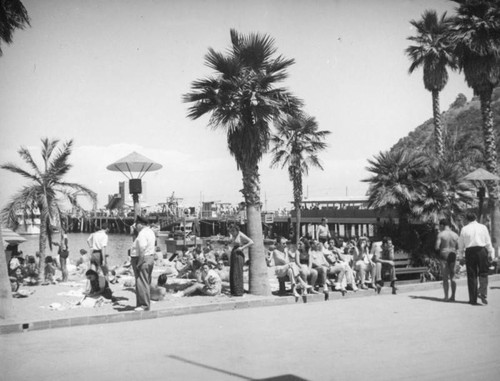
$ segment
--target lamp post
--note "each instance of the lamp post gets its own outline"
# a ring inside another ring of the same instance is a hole
[[[134,216],[135,218],[141,214],[139,199],[139,196],[142,192],[142,177],[148,172],[156,171],[162,168],[162,165],[155,162],[136,152],[132,152],[132,153],[117,161],[107,166],[107,169],[111,171],[118,171],[125,175],[129,180],[129,191],[132,195],[134,210]]]

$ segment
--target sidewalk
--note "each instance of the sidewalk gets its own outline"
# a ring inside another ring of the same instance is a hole
[[[109,304],[103,308],[87,308],[69,309],[65,311],[55,311],[34,306],[29,309],[22,305],[27,299],[14,299],[14,316],[8,319],[0,320],[0,334],[14,333],[64,327],[132,321],[209,312],[259,307],[287,305],[298,303],[332,302],[341,299],[345,299],[369,297],[378,297],[372,289],[355,292],[349,292],[344,296],[339,292],[330,292],[326,294],[308,295],[297,299],[292,296],[257,296],[247,294],[243,297],[237,298],[223,295],[216,297],[197,297],[175,298],[170,296],[165,300],[153,304],[150,311],[137,312],[129,305],[120,304],[113,306]],[[418,291],[433,290],[442,288],[442,282],[419,283],[403,284],[398,285],[398,293],[408,293]],[[131,290],[123,290],[114,294],[120,299],[129,301],[136,298]],[[52,295],[69,290],[61,284],[44,289]],[[489,282],[495,282],[500,281],[500,274],[489,276]],[[390,287],[383,287],[381,294],[387,294],[391,292]],[[456,280],[458,285],[466,285],[466,278]],[[50,296],[44,295],[40,300],[50,301]]]

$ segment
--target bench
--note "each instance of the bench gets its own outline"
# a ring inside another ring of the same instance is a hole
[[[397,276],[401,275],[410,277],[410,276],[415,274],[419,277],[421,282],[425,282],[425,278],[424,274],[428,272],[429,268],[427,266],[415,267],[411,266],[411,258],[410,254],[402,251],[398,251],[394,253],[395,272]],[[390,274],[389,270],[384,266],[383,271],[383,278],[388,279]]]

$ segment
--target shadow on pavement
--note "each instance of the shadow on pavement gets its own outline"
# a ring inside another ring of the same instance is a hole
[[[470,304],[466,301],[460,301],[448,302],[441,298],[434,297],[422,296],[409,295],[410,298],[415,299],[419,299],[431,301],[436,302],[448,303],[463,304]]]
[[[500,287],[490,287],[490,289],[500,289]]]
[[[204,364],[175,355],[167,355],[166,357],[200,367],[232,376],[251,381],[307,381],[309,380],[290,374],[276,376],[260,379],[255,379],[236,373]]]
[[[116,305],[117,306],[113,306],[113,309],[118,312],[122,312],[133,311],[135,310],[135,308],[134,306],[130,306]]]
[[[116,301],[122,301],[127,300],[128,302],[129,298],[121,296],[117,296],[119,297],[113,297],[113,300]]]

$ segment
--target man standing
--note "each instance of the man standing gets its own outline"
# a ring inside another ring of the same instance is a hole
[[[103,274],[103,275],[107,275],[107,253],[108,235],[107,237],[108,229],[107,224],[101,224],[101,229],[91,234],[88,239],[87,242],[91,250],[91,254],[90,259],[91,269],[99,273],[99,269]]]
[[[328,222],[326,218],[322,218],[321,223],[318,227],[317,233],[317,237],[318,241],[324,244],[324,243],[328,242],[331,237],[331,236],[327,222]]]
[[[155,243],[156,237],[154,232],[148,225],[148,220],[142,216],[138,216],[135,222],[135,226],[138,233],[137,237],[134,242],[131,252],[131,262],[134,272],[136,288],[136,311],[146,311],[150,309],[150,297],[151,299],[150,286],[152,277],[152,273],[154,265]]]
[[[488,268],[488,256],[493,257],[493,249],[490,236],[486,226],[477,222],[475,213],[467,213],[466,218],[468,224],[462,228],[459,239],[459,252],[462,259],[465,252],[465,259],[467,275],[469,298],[469,303],[473,305],[477,305],[477,298],[479,297],[483,304],[487,304]],[[478,288],[478,276],[479,278],[479,291]]]
[[[439,252],[439,256],[443,281],[443,287],[445,296],[444,300],[452,302],[455,301],[456,285],[455,278],[455,273],[459,236],[455,232],[451,230],[449,220],[443,218],[439,223],[439,229],[440,231],[437,237],[435,248]],[[449,283],[451,283],[451,298],[449,298]]]
[[[62,282],[67,282],[68,280],[67,259],[69,255],[68,240],[68,236],[66,231],[63,227],[61,230],[61,242],[53,242],[54,246],[59,246],[58,252],[60,265],[62,276]]]

